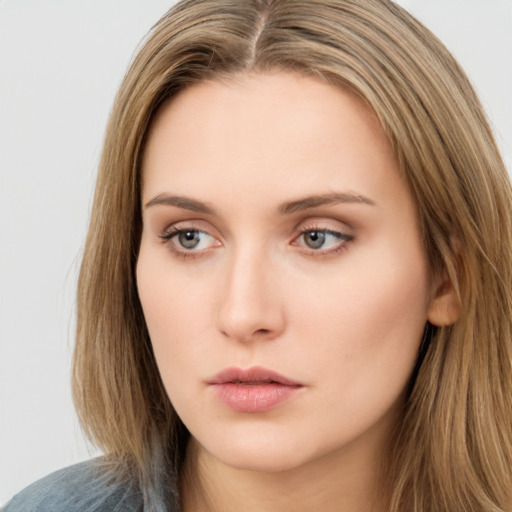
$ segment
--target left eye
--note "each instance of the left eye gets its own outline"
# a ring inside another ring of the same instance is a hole
[[[352,237],[339,232],[328,230],[309,230],[301,233],[298,240],[302,240],[302,244],[308,248],[313,250],[326,249],[331,249],[351,240],[352,240]]]

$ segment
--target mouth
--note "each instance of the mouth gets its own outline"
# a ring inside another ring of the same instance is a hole
[[[255,366],[245,369],[243,369],[234,367],[223,370],[207,382],[212,385],[229,383],[245,385],[253,385],[280,384],[290,386],[302,386],[301,383],[288,378],[278,373],[260,366]]]
[[[213,390],[217,398],[226,406],[236,412],[253,413],[259,413],[266,412],[291,399],[300,389],[304,388],[303,384],[266,368],[256,366],[247,369],[235,368],[227,368],[206,382]]]

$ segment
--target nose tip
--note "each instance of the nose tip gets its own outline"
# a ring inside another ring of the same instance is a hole
[[[269,340],[279,336],[283,329],[284,322],[280,309],[269,296],[261,291],[252,287],[247,294],[238,287],[231,286],[226,298],[221,307],[219,318],[219,327],[222,334],[226,337],[243,342],[248,342],[252,340]]]
[[[277,337],[279,330],[277,326],[271,327],[257,327],[257,325],[266,324],[270,324],[269,319],[260,318],[261,320],[245,318],[247,319],[237,318],[232,316],[228,318],[224,317],[220,331],[225,337],[245,343],[250,342],[253,340],[269,340]]]
[[[272,273],[271,267],[265,264],[259,259],[251,258],[232,266],[225,281],[224,292],[219,306],[218,325],[219,330],[225,337],[242,342],[249,342],[253,340],[270,340],[279,336],[284,329],[285,321],[282,306]]]

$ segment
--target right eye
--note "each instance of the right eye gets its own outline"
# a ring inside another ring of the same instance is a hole
[[[169,248],[174,252],[185,256],[190,255],[186,253],[194,253],[220,245],[220,242],[215,238],[206,232],[198,229],[185,227],[186,228],[179,228],[173,227],[164,234],[160,236],[163,242],[168,244]]]

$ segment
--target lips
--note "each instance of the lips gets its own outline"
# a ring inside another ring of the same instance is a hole
[[[301,383],[293,380],[266,368],[256,366],[247,369],[235,368],[228,368],[222,371],[207,382],[214,392],[217,398],[225,405],[236,412],[259,413],[268,411],[293,397],[298,391],[304,387]]]

